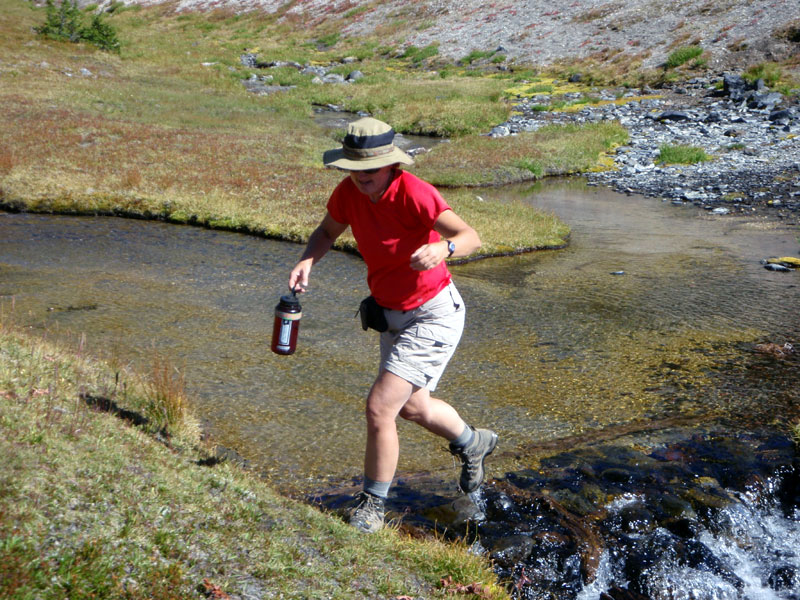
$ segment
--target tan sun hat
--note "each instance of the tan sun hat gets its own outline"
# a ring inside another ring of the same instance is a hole
[[[342,148],[326,151],[323,156],[324,166],[341,168],[347,170],[363,170],[374,169],[394,164],[414,165],[414,161],[410,156],[393,144],[395,132],[389,125],[379,120],[369,117],[365,117],[348,124],[347,133],[343,142]]]

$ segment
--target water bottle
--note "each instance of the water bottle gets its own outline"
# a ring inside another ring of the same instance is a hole
[[[293,354],[296,350],[300,321],[302,314],[301,306],[296,296],[296,292],[293,290],[291,295],[287,295],[281,296],[280,300],[275,309],[275,314],[271,350],[277,354],[284,355]]]

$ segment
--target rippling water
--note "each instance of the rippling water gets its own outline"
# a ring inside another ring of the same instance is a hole
[[[797,232],[746,220],[697,215],[697,210],[583,186],[579,181],[547,185],[479,193],[503,201],[526,201],[556,213],[574,228],[568,249],[470,263],[451,269],[469,307],[465,337],[437,393],[454,403],[471,423],[492,425],[501,433],[503,450],[493,465],[499,474],[518,465],[516,451],[567,436],[589,434],[636,421],[681,415],[764,413],[764,401],[796,404],[796,379],[757,381],[757,372],[744,369],[756,343],[798,341],[799,274],[767,272],[758,261],[764,257],[798,254]],[[16,320],[76,341],[84,333],[90,351],[145,365],[155,348],[184,369],[200,413],[217,442],[234,448],[275,481],[307,491],[360,475],[364,437],[362,420],[363,400],[376,370],[377,338],[361,330],[354,316],[358,301],[367,294],[363,265],[357,257],[332,252],[314,270],[311,293],[304,295],[299,351],[287,358],[269,352],[273,309],[302,247],[237,234],[156,223],[113,219],[0,214],[0,297],[7,308],[14,297]],[[440,442],[417,428],[402,423],[401,472],[452,472],[452,461]]]

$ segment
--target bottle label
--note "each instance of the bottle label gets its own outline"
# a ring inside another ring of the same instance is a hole
[[[277,347],[281,350],[290,350],[290,343],[292,328],[292,320],[283,318],[281,322]]]

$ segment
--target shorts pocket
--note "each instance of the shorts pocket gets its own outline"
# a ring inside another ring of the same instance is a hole
[[[414,335],[419,341],[420,345],[431,346],[437,348],[441,348],[456,345],[460,338],[460,331],[440,325],[435,326],[423,324],[417,324]]]

